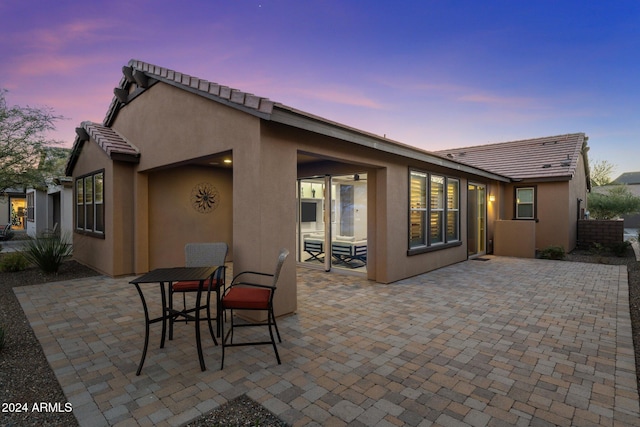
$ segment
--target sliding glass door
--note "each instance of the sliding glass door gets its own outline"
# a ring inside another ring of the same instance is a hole
[[[339,268],[357,271],[366,271],[367,257],[367,194],[366,173],[305,178],[298,181],[299,218],[298,225],[298,261],[306,265],[321,267],[328,271],[334,268]]]
[[[482,255],[486,253],[486,189],[484,185],[469,183],[468,188],[468,256],[471,257]]]

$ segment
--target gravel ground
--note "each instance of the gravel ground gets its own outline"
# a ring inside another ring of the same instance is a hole
[[[35,426],[78,426],[77,421],[71,412],[64,412],[64,405],[67,401],[19,304],[12,290],[14,287],[93,276],[96,272],[74,261],[66,261],[57,275],[51,276],[43,275],[39,270],[32,268],[17,273],[0,273],[0,323],[5,329],[5,346],[0,352],[0,404],[27,403],[28,412],[6,411],[10,408],[0,407],[0,425],[20,427]],[[241,396],[187,425],[191,427],[218,426],[282,426],[286,425],[263,407],[245,396]],[[627,257],[617,257],[607,254],[595,256],[587,251],[575,251],[567,256],[567,261],[596,262],[628,266],[631,320],[636,361],[636,372],[640,374],[640,262],[636,261],[632,250],[630,248]],[[61,407],[59,412],[33,411],[33,405],[41,402],[57,404]],[[640,392],[640,376],[638,376],[638,389]]]

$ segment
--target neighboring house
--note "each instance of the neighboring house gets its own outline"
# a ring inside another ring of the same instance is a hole
[[[634,195],[640,198],[640,172],[626,172],[621,175],[612,182],[611,184],[626,185],[630,192]],[[640,228],[640,213],[636,213],[622,216],[624,220],[624,226],[627,228]]]
[[[542,175],[533,180],[515,170],[491,170],[488,165],[473,165],[464,156],[435,154],[337,123],[254,95],[134,59],[127,65],[103,123],[82,122],[65,171],[74,178],[74,247],[83,249],[73,253],[77,260],[112,276],[143,273],[153,268],[184,265],[184,245],[188,242],[225,241],[230,245],[228,260],[234,262],[234,270],[272,270],[280,247],[290,248],[299,264],[324,270],[344,269],[361,272],[372,281],[389,283],[487,253],[496,223],[505,218],[517,225],[528,224],[529,239],[544,235],[540,244],[555,243],[570,246],[575,243],[575,216],[580,207],[576,199],[586,200],[586,138],[583,133],[540,140],[531,150],[545,154],[543,172],[561,169],[564,175]],[[296,311],[296,278],[294,262],[286,262],[276,298],[276,314]],[[526,235],[502,236],[517,243]],[[547,237],[550,228],[558,239]]]
[[[27,234],[32,237],[36,237],[46,233],[54,233],[64,236],[68,235],[71,236],[73,232],[73,180],[68,177],[54,179],[45,189],[28,188],[26,194],[26,210],[25,221]]]
[[[8,189],[2,194],[0,194],[0,225],[4,225],[10,223],[13,231],[24,231],[26,226],[26,193],[24,189]]]
[[[567,251],[574,250],[577,242],[577,220],[584,218],[587,207],[587,193],[590,189],[587,137],[582,133],[564,135],[437,151],[442,156],[512,178],[511,182],[501,187],[501,199],[497,207],[500,221],[496,221],[496,255],[514,254],[526,249],[522,256],[531,253],[530,232],[534,233],[534,249],[543,249],[549,246],[561,246]],[[499,240],[503,234],[505,239]]]

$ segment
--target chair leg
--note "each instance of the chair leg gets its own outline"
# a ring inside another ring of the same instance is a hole
[[[169,320],[169,340],[173,340],[173,331],[174,321],[173,310],[173,297],[172,284],[170,284],[169,287],[169,296],[168,294],[169,304],[170,313]]]
[[[211,316],[210,309],[211,305],[210,296],[210,292],[208,292],[207,295],[207,320],[210,333],[215,345],[217,346],[218,344],[217,339],[216,341],[215,333],[211,324]],[[217,319],[216,322],[217,324]]]
[[[220,328],[222,335],[221,340],[222,340],[221,344],[222,346],[221,367],[220,369],[223,370],[224,364],[226,341],[228,337],[228,334],[225,334],[224,325],[224,321],[226,318],[226,310],[223,310],[223,311],[222,315],[217,317],[221,320],[221,323]]]
[[[269,334],[270,334],[271,341],[276,357],[277,361],[280,366],[281,362],[277,348],[272,329],[272,326],[270,321],[268,321]],[[271,316],[273,316],[273,314],[271,310],[270,311]]]
[[[278,339],[278,340],[281,344],[282,342],[277,325],[275,317],[273,310],[270,310],[269,313],[271,315],[273,324],[275,327]]]

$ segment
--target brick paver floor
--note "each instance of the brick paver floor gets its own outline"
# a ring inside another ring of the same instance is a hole
[[[134,376],[143,345],[143,315],[138,295],[128,279],[101,277],[17,288],[16,293],[81,426],[181,425],[245,393],[291,425],[431,426],[534,425],[539,426],[638,425],[640,416],[629,311],[627,275],[625,267],[552,261],[491,257],[489,261],[468,261],[389,285],[377,284],[358,277],[298,268],[298,313],[278,320],[283,342],[279,347],[282,363],[278,366],[270,346],[230,348],[223,372],[219,370],[221,347],[215,347],[205,328],[203,335],[207,371],[200,372],[191,325],[178,324],[176,338],[159,350],[160,324],[152,325],[149,352],[141,376]]]

